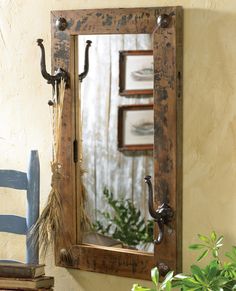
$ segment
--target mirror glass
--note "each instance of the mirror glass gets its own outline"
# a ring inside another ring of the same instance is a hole
[[[82,35],[78,36],[79,61],[78,70],[80,74],[84,69],[84,54],[87,40],[93,41],[89,50],[89,73],[80,85],[80,110],[82,133],[82,165],[84,172],[82,179],[86,194],[86,211],[91,223],[91,230],[84,234],[83,243],[102,245],[108,247],[120,247],[149,252],[153,252],[153,223],[150,218],[148,210],[148,197],[147,188],[144,182],[144,176],[149,175],[153,176],[153,145],[154,135],[153,112],[153,58],[151,48],[151,34],[122,34],[118,35]]]

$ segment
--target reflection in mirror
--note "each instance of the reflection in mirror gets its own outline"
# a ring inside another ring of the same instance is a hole
[[[144,182],[144,176],[149,175],[153,176],[153,155],[152,150],[154,137],[153,114],[153,98],[151,94],[153,86],[153,59],[151,49],[151,35],[146,34],[128,35],[85,35],[79,36],[79,72],[83,72],[84,64],[84,52],[87,39],[92,41],[89,53],[89,73],[80,86],[80,111],[82,130],[82,140],[83,182],[87,195],[86,211],[91,223],[91,230],[84,234],[83,242],[111,247],[121,247],[153,252],[153,224],[148,212],[147,189]],[[121,139],[126,146],[119,146]]]

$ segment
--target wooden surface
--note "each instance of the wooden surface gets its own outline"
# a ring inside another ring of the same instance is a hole
[[[23,235],[26,235],[27,231],[26,220],[26,218],[14,215],[6,215],[2,214],[1,216],[0,214],[0,232],[5,232]]]
[[[182,91],[177,76],[182,73],[182,59],[181,55],[182,49],[182,11],[177,8],[175,17],[172,17],[172,24],[167,28],[157,28],[153,34],[154,67],[154,121],[155,125],[154,144],[155,193],[157,193],[155,201],[158,206],[164,199],[168,202],[174,211],[175,218],[169,230],[165,226],[165,233],[163,242],[156,247],[155,256],[158,263],[170,261],[168,265],[171,269],[181,271],[182,266],[181,264],[182,256],[181,248],[182,228],[182,221],[181,217],[182,213],[182,191],[181,187],[182,175],[182,158],[181,149],[182,144],[181,140],[182,134],[181,118],[182,98]]]
[[[0,187],[4,187],[16,189],[25,190],[27,189],[28,182],[27,179],[27,174],[24,172],[12,170],[5,170],[1,169],[0,172]]]
[[[181,227],[181,181],[182,177],[181,140],[181,111],[182,95],[181,84],[177,76],[182,74],[182,11],[181,7],[158,8],[111,9],[97,10],[53,11],[51,15],[52,27],[52,72],[61,67],[68,71],[71,77],[70,88],[66,90],[62,120],[62,135],[60,153],[60,160],[63,179],[60,183],[61,194],[63,203],[62,232],[59,234],[55,251],[57,265],[78,268],[91,271],[109,273],[124,276],[149,279],[151,267],[160,263],[164,263],[171,269],[181,269],[181,240],[182,236]],[[166,235],[162,244],[155,247],[155,255],[147,255],[136,252],[132,253],[119,250],[109,250],[77,244],[78,240],[77,235],[77,199],[80,199],[79,192],[75,193],[80,187],[76,175],[80,175],[77,164],[73,163],[73,142],[77,136],[75,112],[77,94],[76,90],[78,80],[75,76],[75,36],[79,34],[107,34],[130,33],[153,33],[153,52],[155,63],[154,67],[155,73],[154,93],[155,125],[155,144],[154,151],[155,173],[155,202],[157,206],[166,194],[169,201],[175,212],[175,217],[172,227],[172,232]],[[163,13],[170,14],[172,19],[168,28],[157,28],[157,17]],[[60,16],[68,20],[68,28],[63,32],[56,29],[55,22]],[[62,261],[59,253],[64,248],[69,260]],[[102,263],[104,256],[106,260]]]
[[[141,279],[150,279],[150,271],[155,265],[153,258],[153,254],[149,253],[139,252],[126,249],[103,247],[99,246],[87,245],[79,245],[72,248],[73,264],[73,268],[84,269],[88,271],[92,271],[121,276],[127,277],[137,277]]]
[[[30,159],[29,164],[29,168],[27,174],[28,181],[27,194],[27,211],[26,220],[27,230],[30,230],[31,228],[36,222],[39,216],[40,194],[40,168],[38,151],[31,151]],[[35,241],[32,236],[27,233],[27,237],[26,242],[27,245],[26,260],[27,263],[38,264],[39,260],[39,244],[37,240]],[[34,236],[38,236],[38,232],[35,232]]]

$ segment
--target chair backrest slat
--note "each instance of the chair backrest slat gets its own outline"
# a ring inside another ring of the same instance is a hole
[[[0,232],[5,232],[23,235],[26,235],[27,231],[26,220],[24,217],[17,216],[15,215],[0,215]]]
[[[27,211],[26,222],[28,230],[35,224],[39,216],[39,208],[40,178],[40,169],[38,153],[37,151],[31,151],[29,167],[27,174],[28,179],[27,200],[28,204]],[[35,233],[33,238],[31,235],[27,235],[27,246],[26,261],[32,263],[37,263],[39,259],[38,257],[39,249],[38,241],[37,236],[39,235]]]
[[[0,170],[0,187],[12,188],[15,189],[26,190],[28,185],[27,176],[28,175],[24,172],[12,170]]]

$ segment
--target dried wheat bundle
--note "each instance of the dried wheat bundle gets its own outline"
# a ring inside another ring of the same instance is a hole
[[[47,203],[36,223],[32,228],[31,232],[33,236],[32,243],[35,244],[38,237],[39,241],[41,254],[44,258],[46,256],[47,250],[50,245],[54,245],[56,234],[60,233],[61,221],[61,209],[62,207],[60,194],[56,186],[58,182],[61,178],[61,174],[59,173],[60,165],[52,161],[51,165],[52,175],[52,179],[51,190],[48,197]],[[37,233],[40,236],[36,236]]]
[[[59,85],[59,94],[58,99],[54,99],[53,114],[53,160],[51,163],[51,170],[52,174],[51,183],[51,189],[48,198],[47,203],[36,223],[29,232],[32,237],[32,244],[35,244],[39,239],[40,250],[43,257],[45,257],[47,250],[50,245],[54,245],[55,241],[56,235],[60,233],[62,224],[61,223],[61,214],[62,204],[61,199],[60,192],[58,188],[59,182],[62,178],[60,171],[61,167],[62,167],[58,160],[60,144],[61,136],[61,124],[63,105],[64,101],[65,83],[62,79]]]
[[[61,218],[62,202],[58,185],[63,177],[61,172],[63,165],[60,164],[59,157],[60,141],[61,139],[62,115],[64,100],[65,84],[64,80],[61,80],[59,88],[59,99],[54,101],[53,116],[53,160],[51,163],[52,178],[51,179],[51,190],[48,197],[47,203],[35,225],[33,227],[30,232],[32,236],[32,244],[39,240],[40,248],[42,256],[45,257],[47,250],[50,245],[54,246],[55,244],[56,236],[61,233],[62,223],[63,223]],[[80,213],[78,221],[79,229],[79,236],[82,237],[83,232],[91,228],[91,224],[85,210],[86,192],[82,180],[82,176],[85,172],[82,166],[83,162],[82,151],[82,130],[81,126],[82,122],[80,122],[80,126],[78,134],[79,142],[79,158],[77,178],[77,192],[80,193],[78,200],[79,213]],[[79,105],[80,103],[80,96],[79,98]]]

